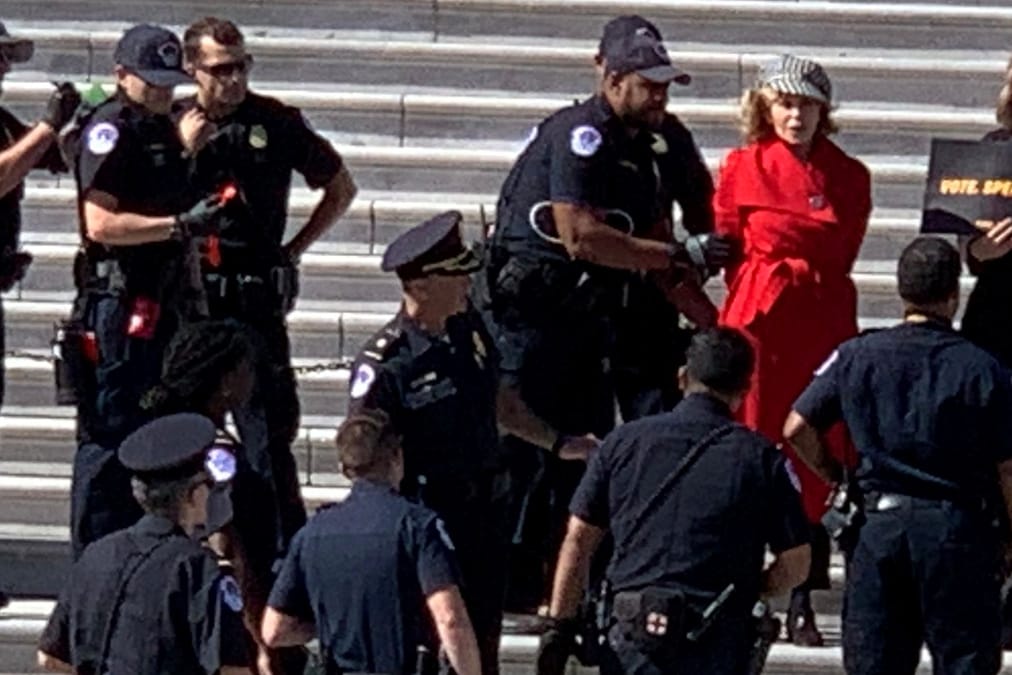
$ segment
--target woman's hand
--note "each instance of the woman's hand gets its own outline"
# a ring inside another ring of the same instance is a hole
[[[992,221],[976,221],[977,227],[987,227],[986,231],[971,242],[968,247],[969,252],[976,260],[983,262],[1000,258],[1012,251],[1012,217],[1007,217],[996,223]]]

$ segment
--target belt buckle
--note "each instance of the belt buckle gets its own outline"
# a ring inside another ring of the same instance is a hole
[[[902,505],[902,500],[900,495],[892,494],[880,494],[875,501],[874,506],[874,511],[880,512],[894,510],[898,508]]]

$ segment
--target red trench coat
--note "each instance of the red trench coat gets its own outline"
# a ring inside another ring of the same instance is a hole
[[[782,427],[792,405],[820,365],[839,343],[857,334],[857,295],[850,274],[866,231],[871,208],[870,174],[863,164],[849,156],[821,135],[814,143],[807,163],[799,159],[784,142],[774,138],[731,151],[722,168],[714,200],[717,232],[736,236],[744,245],[743,261],[726,272],[728,294],[720,313],[720,324],[742,329],[754,343],[757,359],[752,385],[739,413],[740,420],[778,443],[782,441]],[[822,515],[829,487],[794,457],[793,450],[785,447],[800,482],[805,511],[813,523]],[[842,427],[829,436],[834,453],[842,459],[852,459]]]

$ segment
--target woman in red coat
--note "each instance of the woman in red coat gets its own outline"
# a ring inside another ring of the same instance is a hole
[[[742,110],[746,146],[732,151],[725,159],[714,200],[717,232],[738,237],[745,253],[740,263],[726,270],[728,294],[719,316],[722,324],[742,329],[752,339],[758,355],[753,384],[739,414],[743,422],[781,444],[783,424],[794,402],[819,366],[840,342],[857,334],[857,299],[855,286],[849,276],[865,234],[871,207],[870,175],[864,165],[846,154],[827,137],[836,130],[831,118],[831,84],[820,64],[786,54],[761,69],[756,87],[744,94]],[[828,587],[829,546],[825,531],[819,525],[829,488],[784,446],[799,484],[806,512],[813,525],[813,562],[811,578],[793,594],[787,629],[794,643],[821,645],[808,594],[810,588]],[[839,451],[847,443],[841,429]]]

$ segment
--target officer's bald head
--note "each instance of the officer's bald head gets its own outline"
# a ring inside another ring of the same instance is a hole
[[[382,411],[371,409],[348,417],[338,430],[336,441],[342,470],[349,479],[372,479],[388,481],[398,485],[402,476],[402,457],[401,438],[394,428],[388,415]]]
[[[754,351],[746,336],[734,328],[720,327],[702,331],[694,336],[687,351],[687,361],[682,372],[683,387],[687,394],[705,389],[726,399],[736,398],[742,395],[749,387],[755,361]]]
[[[952,304],[951,312],[953,316],[958,303],[959,282],[961,271],[960,255],[955,247],[944,239],[933,237],[918,237],[903,250],[898,263],[897,278],[899,294],[908,307],[908,314],[911,309],[926,309],[940,314],[939,306]]]

